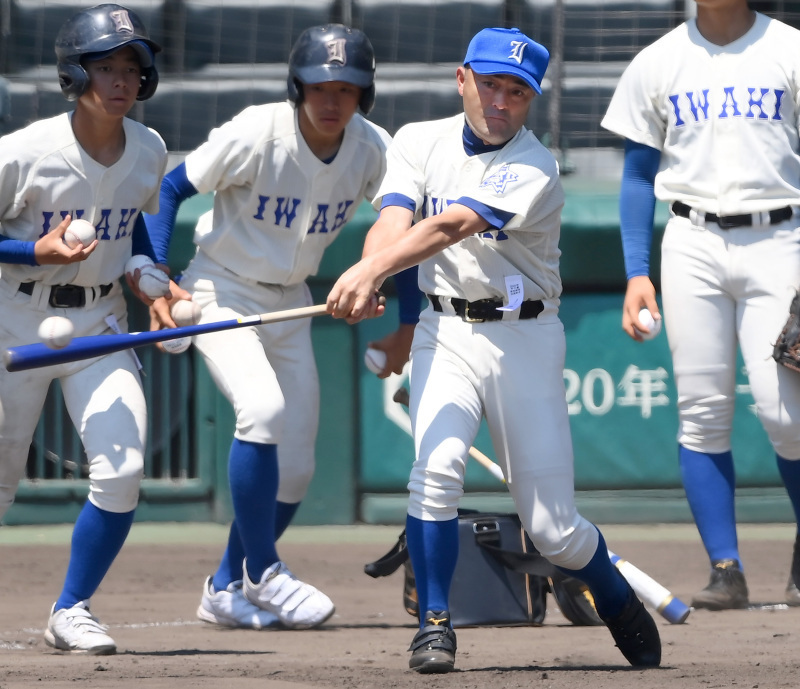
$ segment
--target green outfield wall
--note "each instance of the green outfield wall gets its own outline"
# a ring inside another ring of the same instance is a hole
[[[663,334],[648,343],[634,343],[620,328],[624,275],[618,226],[617,195],[612,187],[565,179],[567,194],[562,230],[562,274],[565,287],[561,311],[567,338],[567,356],[564,377],[574,442],[577,498],[580,509],[589,518],[603,523],[674,522],[691,520],[680,483],[677,459],[675,390],[666,338]],[[352,327],[324,316],[314,319],[312,330],[322,393],[316,476],[295,521],[300,524],[400,523],[404,518],[406,482],[414,454],[405,409],[391,400],[396,388],[406,383],[404,375],[381,381],[365,369],[361,360],[367,343],[395,329],[397,306],[392,284],[387,283],[387,315]],[[234,424],[230,406],[217,390],[199,356],[192,351],[173,357],[150,350],[141,352],[149,374],[146,386],[153,422],[154,463],[144,483],[138,521],[229,521],[232,515],[227,486],[227,457]],[[737,507],[740,520],[756,522],[793,520],[791,509],[780,484],[773,453],[756,418],[741,360],[737,368],[737,402],[733,440],[739,487]],[[86,495],[86,478],[51,479],[32,476],[20,486],[17,502],[4,519],[7,524],[71,521]],[[365,203],[326,254],[318,274],[309,282],[316,302],[323,302],[333,280],[359,257],[364,236],[376,213]],[[477,463],[469,462],[464,504],[481,509],[513,509],[504,487]],[[197,216],[210,208],[211,196],[197,196],[182,205],[170,255],[171,268],[178,273],[193,256],[192,233]],[[474,445],[494,458],[492,443],[483,427]],[[659,241],[667,216],[667,208],[658,205],[654,243]],[[136,329],[146,328],[145,312],[134,306],[132,319]],[[185,469],[173,470],[188,452]],[[657,248],[653,259],[655,275],[659,268]]]

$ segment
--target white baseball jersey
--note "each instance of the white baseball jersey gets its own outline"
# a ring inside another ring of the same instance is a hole
[[[197,226],[195,241],[200,250],[227,269],[244,278],[266,283],[287,285],[298,284],[317,271],[325,249],[338,237],[340,230],[353,216],[363,198],[374,194],[385,171],[385,150],[391,140],[387,132],[356,114],[346,127],[343,143],[334,160],[327,165],[313,154],[300,134],[295,108],[288,102],[249,107],[230,121],[210,133],[208,141],[187,156],[185,162],[188,179],[200,193],[215,191],[214,209],[201,219]]]
[[[525,300],[557,299],[561,291],[559,260],[560,212],[565,200],[555,159],[530,131],[523,128],[502,149],[471,156],[464,151],[462,135],[465,119],[462,114],[443,120],[408,124],[398,131],[389,150],[387,172],[374,203],[377,208],[383,195],[399,192],[416,203],[416,220],[442,212],[451,203],[463,197],[515,215],[501,230],[492,229],[467,238],[420,264],[418,285],[426,293],[474,300],[507,297],[505,277],[521,275]]]
[[[167,152],[164,142],[157,133],[130,119],[123,119],[126,142],[123,155],[113,166],[106,167],[89,157],[78,144],[71,127],[71,113],[36,122],[3,138],[0,148],[0,233],[12,239],[35,241],[58,225],[67,214],[87,220],[96,226],[99,245],[88,260],[67,265],[32,266],[16,264],[0,264],[0,276],[20,282],[36,280],[48,284],[71,284],[89,287],[115,282],[123,275],[125,262],[131,255],[131,238],[137,215],[142,211],[153,213],[158,211],[159,186],[167,165]]]
[[[694,19],[686,22],[640,52],[624,72],[601,125],[626,138],[662,151],[661,164],[655,186],[656,197],[667,202],[679,200],[695,209],[724,216],[764,211],[798,203],[800,196],[800,160],[798,140],[800,117],[800,31],[758,13],[753,27],[734,43],[722,47],[709,42],[699,32]]]

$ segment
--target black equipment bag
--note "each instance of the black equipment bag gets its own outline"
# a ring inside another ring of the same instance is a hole
[[[596,614],[591,597],[582,583],[561,573],[535,549],[516,514],[483,513],[459,509],[458,527],[459,537],[459,554],[451,587],[449,603],[452,623],[455,627],[476,626],[540,625],[545,621],[547,592],[552,592],[562,612],[573,624],[582,625],[602,624]],[[403,596],[404,607],[412,616],[419,617],[415,582],[403,531],[394,547],[381,558],[365,566],[365,573],[373,577],[387,576],[403,565],[405,569]]]

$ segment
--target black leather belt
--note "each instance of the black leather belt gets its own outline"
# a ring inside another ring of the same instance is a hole
[[[443,312],[441,300],[448,299],[456,314],[467,322],[499,321],[503,319],[503,311],[496,310],[504,305],[501,300],[493,299],[486,299],[470,302],[464,299],[441,297],[437,295],[426,295],[432,304],[434,311]],[[519,319],[527,319],[536,318],[545,309],[542,300],[528,300],[521,304],[519,312]]]
[[[751,214],[744,214],[728,216],[718,216],[712,213],[697,213],[708,222],[712,222],[717,224],[721,229],[730,229],[758,224],[759,213]],[[778,224],[791,218],[793,214],[793,210],[791,206],[780,208],[769,211],[770,225]],[[672,202],[671,209],[675,215],[686,218],[690,218],[691,207],[681,202]]]
[[[97,287],[85,287],[74,285],[56,285],[51,287],[48,302],[51,307],[58,308],[79,308],[86,305],[86,297],[87,291],[91,291],[93,299],[98,292],[100,297],[104,297],[108,295],[114,285],[110,283]],[[36,282],[24,282],[20,284],[18,292],[31,296],[33,293]]]

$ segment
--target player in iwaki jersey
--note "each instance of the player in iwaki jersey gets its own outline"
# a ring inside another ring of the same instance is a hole
[[[202,323],[307,306],[312,302],[306,279],[317,271],[323,252],[339,235],[365,197],[374,195],[384,174],[388,134],[356,112],[369,113],[374,103],[374,51],[363,32],[338,24],[307,28],[297,39],[289,56],[288,101],[250,107],[209,134],[209,139],[164,178],[159,215],[147,218],[157,252],[164,258],[180,202],[196,193],[215,192],[213,209],[199,220],[194,236],[198,251],[179,282],[202,308]],[[297,579],[278,555],[276,541],[289,524],[307,490],[314,470],[320,394],[308,318],[199,336],[193,339],[219,388],[235,408],[236,428],[228,459],[234,516],[228,545],[218,569],[205,583],[197,617],[212,624],[256,629],[266,627],[311,628],[323,623],[334,613],[334,605],[325,594]],[[164,299],[153,307],[154,327],[173,325]]]
[[[587,584],[600,615],[626,659],[635,666],[658,666],[662,654],[657,626],[626,581],[611,563],[602,533],[577,512],[574,501],[573,456],[563,377],[566,338],[558,313],[560,290],[558,239],[564,195],[554,157],[524,125],[550,59],[547,50],[517,29],[489,28],[476,34],[456,75],[465,113],[448,119],[406,125],[398,131],[389,150],[387,172],[374,202],[381,214],[367,235],[363,259],[338,280],[326,300],[332,315],[354,320],[374,312],[372,296],[386,278],[419,263],[419,285],[430,301],[416,326],[411,350],[410,411],[416,455],[410,478],[406,536],[419,599],[420,627],[411,644],[410,667],[421,672],[445,673],[455,666],[456,638],[448,608],[448,595],[458,554],[458,512],[468,453],[484,416],[516,509],[537,550],[565,572]]]
[[[92,336],[127,329],[127,308],[120,279],[132,252],[154,256],[140,212],[157,212],[159,186],[167,165],[166,145],[156,133],[124,116],[136,102],[153,96],[158,80],[153,54],[160,50],[135,14],[120,5],[108,4],[79,11],[60,28],[55,44],[62,94],[77,104],[73,112],[38,122],[0,139],[0,342],[4,348],[36,342],[39,326],[50,317],[67,317],[77,336]],[[83,443],[89,468],[90,492],[74,526],[70,560],[62,590],[53,607],[45,634],[46,643],[60,650],[94,654],[114,654],[117,645],[89,610],[90,601],[126,539],[134,517],[143,470],[147,423],[144,392],[133,355],[127,351],[98,358],[16,373],[0,370],[0,517],[8,510],[25,469],[31,442],[51,381],[59,380],[68,411]],[[62,239],[72,218],[86,220],[96,228],[95,240],[69,248]]]
[[[722,609],[746,607],[749,594],[738,547],[734,500],[735,476],[730,431],[734,413],[737,348],[741,350],[757,414],[776,453],[778,468],[798,520],[800,507],[800,378],[770,356],[800,282],[800,223],[795,209],[800,201],[800,31],[750,10],[745,0],[697,0],[697,15],[640,52],[625,70],[601,124],[625,139],[625,159],[620,198],[621,229],[627,278],[622,327],[635,340],[641,340],[638,312],[644,307],[660,318],[649,267],[655,199],[668,202],[672,211],[661,245],[661,285],[664,322],[670,347],[678,398],[678,454],[683,486],[711,566],[710,581],[692,600],[694,608]],[[800,537],[796,542],[785,599],[800,606]]]

